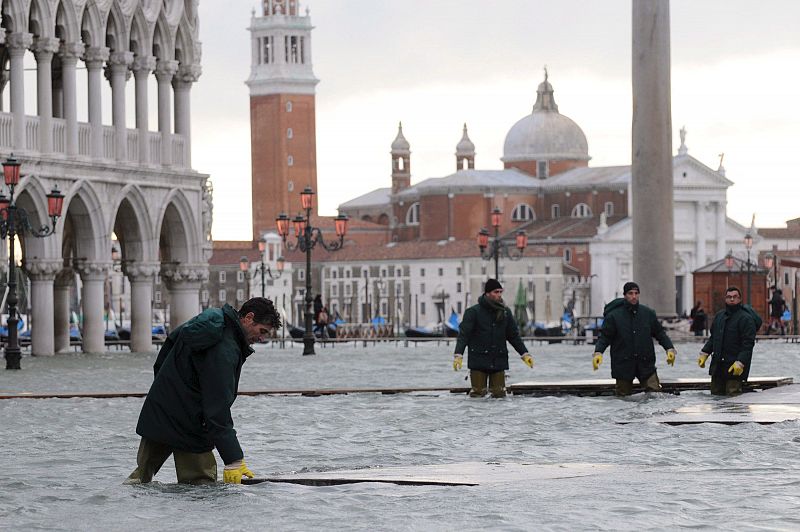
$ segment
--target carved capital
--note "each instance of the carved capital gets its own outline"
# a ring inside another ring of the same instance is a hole
[[[54,54],[60,50],[60,42],[58,39],[50,38],[41,38],[37,38],[31,49],[36,57],[37,61],[46,60],[51,59]]]
[[[138,56],[133,60],[131,68],[134,72],[135,75],[148,75],[155,69],[156,65],[156,58],[152,56]]]
[[[25,52],[33,43],[33,35],[25,32],[17,32],[6,35],[6,45],[12,55],[19,55]]]
[[[87,47],[83,55],[83,58],[88,68],[101,68],[108,59],[109,57],[109,48],[105,47]]]
[[[134,60],[134,56],[133,52],[125,51],[122,52],[116,51],[109,54],[108,63],[112,66],[121,66],[128,67],[132,64]]]
[[[62,269],[58,272],[55,278],[55,283],[54,283],[56,287],[71,287],[74,281],[75,270],[70,267],[64,266],[62,264]]]
[[[178,84],[182,83],[189,84],[196,82],[199,78],[202,72],[202,69],[200,65],[181,65],[173,79],[173,83]]]
[[[69,63],[75,63],[78,59],[84,55],[86,47],[81,43],[72,42],[62,44],[60,48],[59,53],[62,62]]]
[[[159,82],[170,82],[173,78],[178,70],[179,62],[172,60],[160,60],[157,64],[155,71],[156,76]]]
[[[161,268],[160,263],[155,262],[151,263],[147,262],[132,262],[123,264],[123,270],[131,282],[145,281],[152,280]]]
[[[208,264],[162,264],[161,269],[161,275],[167,284],[168,288],[172,288],[183,283],[198,282],[207,281],[209,276]]]
[[[111,265],[109,262],[94,262],[84,261],[76,264],[76,270],[79,274],[84,282],[96,280],[104,280],[106,277]]]
[[[54,281],[57,273],[63,268],[63,260],[26,260],[23,267],[27,274],[28,274],[32,281]]]

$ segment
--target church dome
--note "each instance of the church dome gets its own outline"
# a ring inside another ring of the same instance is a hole
[[[397,135],[395,139],[392,143],[391,148],[392,153],[399,154],[406,154],[410,153],[410,145],[406,138],[404,137],[402,129],[402,123],[400,123],[398,127],[398,131]]]
[[[475,151],[475,146],[468,136],[467,127],[464,123],[463,130],[463,134],[461,139],[456,147],[456,155],[474,155]]]
[[[518,121],[507,133],[504,144],[503,162],[511,162],[541,160],[589,160],[587,139],[581,128],[571,119],[559,113],[553,97],[553,87],[547,80],[547,73],[545,79],[537,88],[537,99],[531,114]]]

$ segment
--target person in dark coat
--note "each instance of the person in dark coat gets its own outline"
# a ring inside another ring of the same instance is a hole
[[[254,477],[244,461],[243,453],[234,429],[230,409],[236,397],[242,365],[253,351],[250,346],[257,341],[263,341],[272,329],[281,327],[280,317],[270,299],[258,297],[245,302],[238,312],[230,306],[208,309],[175,329],[167,338],[158,355],[154,367],[155,378],[142,407],[136,430],[141,437],[137,458],[137,467],[128,478],[126,484],[149,483],[169,456],[173,454],[178,483],[203,484],[217,481],[217,465],[212,450],[216,449],[225,466],[223,476],[225,483],[240,483],[243,476]]]
[[[511,310],[502,301],[503,288],[496,279],[488,279],[484,288],[484,294],[478,298],[478,303],[465,311],[459,330],[454,355],[453,367],[456,371],[462,368],[464,349],[469,348],[468,364],[471,384],[470,397],[484,397],[487,392],[487,385],[492,397],[505,397],[505,370],[509,369],[507,341],[520,355],[523,362],[531,369],[533,365],[533,360],[522,340]]]
[[[785,300],[782,294],[782,290],[775,287],[773,294],[769,302],[770,310],[770,321],[767,333],[769,334],[778,333],[784,336],[785,332],[785,328],[783,324],[782,317],[786,309],[786,305]]]
[[[703,307],[702,301],[697,301],[696,305],[691,310],[690,315],[691,321],[690,329],[694,334],[696,336],[703,336],[707,327],[707,315]]]
[[[655,363],[655,353],[652,339],[655,338],[667,353],[667,364],[674,365],[676,350],[653,310],[639,303],[640,287],[634,282],[626,282],[623,288],[624,298],[615,299],[605,306],[603,323],[592,360],[594,371],[598,369],[603,359],[602,353],[611,345],[611,368],[612,378],[616,379],[615,395],[626,396],[632,393],[633,379],[635,378],[649,391],[661,391]]]
[[[703,369],[708,358],[712,356],[709,371],[711,378],[711,394],[716,395],[731,395],[741,393],[743,382],[746,382],[749,373],[756,333],[761,324],[761,319],[750,306],[742,305],[741,291],[737,287],[729,286],[725,295],[725,309],[720,311],[715,316],[710,331],[710,338],[703,347],[698,358],[698,365]]]

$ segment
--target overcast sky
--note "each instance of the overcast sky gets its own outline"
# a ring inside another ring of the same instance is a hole
[[[312,59],[317,79],[316,112],[319,203],[321,214],[334,215],[339,204],[376,188],[390,186],[390,147],[400,120],[411,147],[412,183],[455,171],[455,148],[465,121],[476,148],[476,168],[499,169],[505,135],[515,122],[530,112],[546,64],[560,112],[576,121],[587,135],[592,166],[631,164],[630,0],[499,0],[491,3],[484,0],[307,0],[313,26]],[[671,0],[673,148],[677,150],[681,125],[686,127],[689,154],[715,169],[723,151],[727,177],[735,183],[728,191],[728,215],[746,226],[755,212],[757,226],[783,226],[787,219],[800,217],[800,173],[794,157],[800,145],[800,2],[789,0]],[[261,2],[204,0],[200,4],[200,35],[203,47],[203,74],[193,90],[193,167],[210,175],[215,185],[214,239],[251,239],[249,93],[244,83],[250,70],[250,13]]]

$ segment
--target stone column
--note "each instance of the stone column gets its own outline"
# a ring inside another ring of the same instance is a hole
[[[170,328],[174,330],[178,326],[195,316],[200,310],[200,303],[199,292],[202,281],[208,279],[208,264],[192,264],[186,265],[180,264],[176,265],[162,266],[162,275],[170,294]]]
[[[64,268],[57,274],[54,284],[54,344],[55,352],[57,353],[70,350],[70,292],[74,279],[74,271],[70,268]]]
[[[84,59],[87,70],[88,96],[88,118],[90,126],[90,153],[93,158],[103,158],[103,153],[102,98],[102,78],[101,73],[103,66],[109,55],[109,49],[104,47],[92,47],[85,50]]]
[[[159,271],[159,263],[133,263],[125,266],[125,272],[130,283],[131,291],[131,306],[130,310],[131,316],[131,341],[130,348],[132,352],[148,352],[152,350],[152,296],[154,275]]]
[[[39,117],[39,142],[38,151],[48,154],[53,152],[52,102],[53,98],[52,87],[52,59],[54,54],[59,48],[59,40],[52,38],[38,38],[32,48],[37,62],[37,113]]]
[[[696,246],[695,250],[696,262],[691,270],[704,266],[706,263],[706,241],[707,237],[706,230],[705,211],[707,206],[707,202],[699,201],[695,203],[695,234]]]
[[[632,3],[632,78],[633,84],[632,159],[633,280],[640,284],[643,302],[654,309],[658,315],[675,315],[675,283],[673,189],[671,136],[669,4],[666,0],[637,0]]]
[[[37,260],[25,262],[25,269],[29,276],[31,284],[31,354],[37,356],[49,356],[55,354],[54,343],[54,300],[53,285],[57,272],[61,270],[63,261],[59,260]]]
[[[728,251],[727,247],[726,232],[726,201],[721,201],[715,203],[716,209],[716,256],[715,260],[719,260],[725,257]]]
[[[183,136],[185,145],[184,151],[185,155],[185,168],[191,168],[191,89],[192,85],[199,77],[201,71],[199,65],[185,67],[181,67],[178,72],[173,78],[172,82],[175,102],[174,119],[175,129],[175,133]]]
[[[22,151],[26,150],[26,123],[24,103],[24,54],[33,41],[33,36],[29,33],[13,33],[7,36],[6,43],[10,59],[10,77],[11,81],[10,94],[10,105],[13,118],[12,129],[13,146],[15,150]]]
[[[130,74],[129,67],[133,61],[133,52],[114,52],[110,54],[106,70],[106,77],[110,82],[112,90],[112,122],[114,127],[115,147],[115,159],[124,162],[127,158],[127,138],[126,115],[125,89],[127,80]]]
[[[143,164],[149,164],[149,140],[148,135],[149,131],[148,116],[149,109],[148,98],[148,83],[149,77],[156,64],[155,58],[151,56],[144,57],[140,56],[134,60],[132,68],[135,80],[135,116],[136,126],[138,133],[139,162]]]
[[[78,58],[84,53],[84,45],[81,43],[67,43],[62,46],[60,60],[61,58],[61,69],[62,97],[63,111],[62,115],[66,122],[66,151],[67,155],[77,155],[79,150],[78,139],[77,102],[76,77],[76,66]]]
[[[104,311],[104,287],[109,264],[98,262],[86,262],[79,265],[78,270],[81,277],[82,285],[83,337],[83,352],[88,353],[100,353],[105,352],[105,336],[103,319]]]
[[[178,61],[159,61],[156,71],[156,76],[158,84],[158,129],[161,135],[161,162],[163,166],[168,166],[172,164],[171,105],[171,84],[178,67]]]

